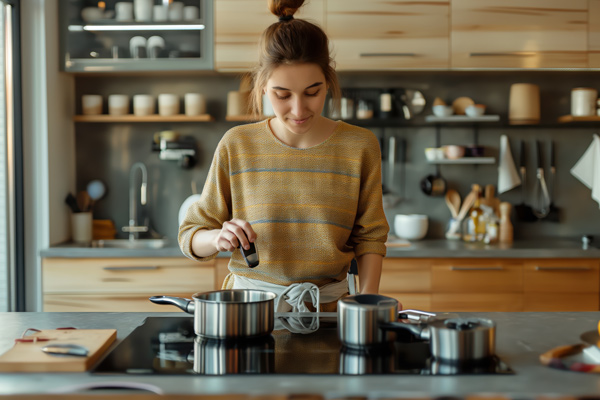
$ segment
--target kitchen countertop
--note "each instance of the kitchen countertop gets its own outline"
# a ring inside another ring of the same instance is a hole
[[[586,250],[582,249],[579,239],[552,239],[517,241],[509,245],[488,245],[469,243],[458,240],[441,240],[432,240],[412,241],[408,247],[388,247],[387,257],[392,258],[506,258],[600,258],[600,248],[593,245]],[[184,257],[177,245],[157,249],[128,249],[83,247],[73,244],[56,245],[41,251],[40,256],[46,258],[91,258],[166,257]],[[220,253],[217,257],[230,257],[230,253]]]
[[[539,355],[557,346],[580,343],[579,334],[595,329],[600,318],[600,312],[583,312],[579,313],[461,313],[460,316],[492,318],[497,324],[496,354],[517,373],[510,375],[417,376],[412,375],[376,376],[333,376],[301,375],[205,377],[201,376],[115,375],[96,375],[89,373],[0,373],[0,394],[31,394],[63,392],[74,385],[107,383],[111,381],[111,386],[132,382],[155,385],[167,394],[221,394],[230,393],[254,395],[266,394],[319,393],[328,398],[366,396],[370,398],[393,397],[412,397],[465,396],[469,394],[486,395],[499,394],[514,398],[524,399],[547,395],[597,396],[600,385],[600,375],[564,371],[542,366],[538,359]],[[0,313],[0,353],[7,351],[26,328],[50,329],[65,326],[92,329],[117,328],[117,342],[121,341],[148,316],[181,316],[181,313]],[[136,393],[136,391],[122,389],[124,393]]]

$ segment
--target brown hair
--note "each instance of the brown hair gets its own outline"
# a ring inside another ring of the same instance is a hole
[[[334,66],[334,61],[330,55],[328,37],[322,29],[316,25],[305,20],[292,18],[278,21],[269,26],[262,34],[259,46],[259,61],[257,67],[252,71],[253,91],[251,98],[251,107],[254,114],[259,116],[262,112],[262,100],[263,90],[274,69],[283,64],[311,63],[317,64],[322,70],[336,110],[338,108],[341,92]],[[268,5],[271,12],[278,17],[291,17],[303,4],[305,0],[268,0]]]

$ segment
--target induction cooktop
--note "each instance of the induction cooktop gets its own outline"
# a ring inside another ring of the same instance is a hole
[[[193,317],[149,317],[103,359],[92,372],[99,374],[137,374],[216,375],[257,374],[370,375],[374,374],[385,375],[400,374],[423,375],[514,374],[510,367],[496,357],[475,364],[461,365],[442,363],[432,359],[429,348],[429,342],[414,339],[408,332],[404,335],[400,334],[395,342],[383,348],[350,349],[342,345],[337,336],[337,317],[316,316],[312,316],[275,317],[275,328],[271,335],[256,339],[234,340],[222,340],[206,339],[194,334]]]

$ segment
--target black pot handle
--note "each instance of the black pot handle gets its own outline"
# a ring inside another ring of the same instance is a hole
[[[187,313],[194,314],[195,309],[195,305],[194,301],[189,299],[169,296],[153,296],[148,299],[152,302],[156,304],[167,305],[174,305]]]
[[[383,323],[378,325],[380,329],[385,330],[396,330],[400,329],[409,331],[415,336],[420,339],[426,340],[430,340],[430,331],[426,324],[415,324],[396,322],[391,322],[387,323]]]

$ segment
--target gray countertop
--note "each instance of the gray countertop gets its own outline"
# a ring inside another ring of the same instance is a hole
[[[462,313],[461,316],[473,316],[491,318],[497,323],[496,354],[515,371],[514,375],[408,376],[330,376],[302,375],[206,377],[202,376],[114,375],[96,375],[89,373],[0,373],[0,394],[11,394],[64,392],[75,385],[111,383],[112,386],[131,382],[154,385],[164,392],[174,394],[217,394],[230,393],[256,395],[265,394],[320,393],[329,398],[348,396],[367,396],[371,398],[394,397],[413,397],[464,396],[468,394],[489,395],[498,394],[521,399],[532,398],[542,395],[559,395],[588,396],[597,395],[600,385],[600,375],[563,371],[540,365],[539,355],[557,346],[580,343],[579,335],[584,332],[596,329],[600,316],[600,312],[583,312],[579,313]],[[181,313],[1,313],[0,353],[7,351],[26,328],[51,329],[63,326],[73,326],[83,329],[117,329],[117,343],[122,340],[148,316],[181,316]],[[136,393],[131,389],[126,393]]]
[[[540,240],[517,241],[509,245],[488,245],[468,243],[458,240],[432,240],[412,241],[408,247],[388,247],[387,257],[408,258],[596,258],[600,259],[600,248],[591,245],[587,250],[582,249],[581,242],[577,239],[546,239]],[[126,249],[81,247],[73,244],[65,244],[52,247],[41,251],[41,257],[50,258],[97,258],[158,257],[184,257],[178,247],[174,246],[157,249]],[[231,253],[220,253],[218,257],[229,257]]]

